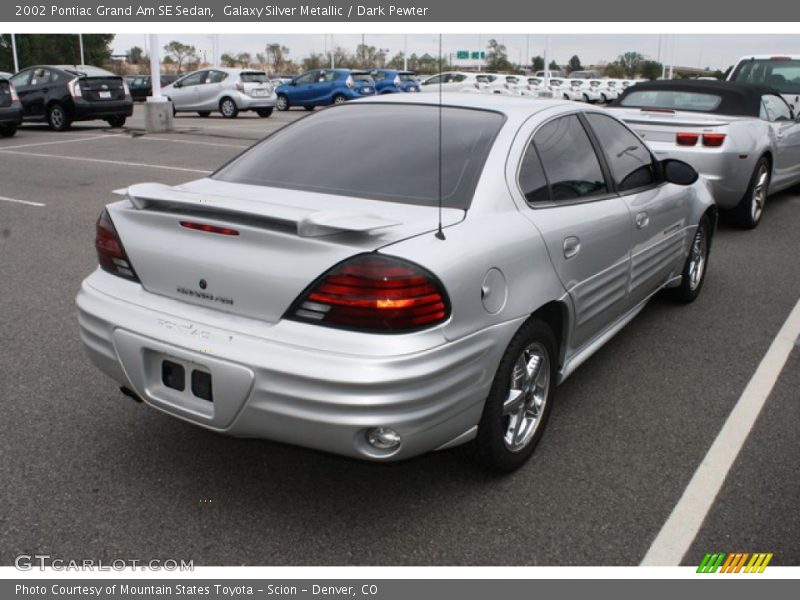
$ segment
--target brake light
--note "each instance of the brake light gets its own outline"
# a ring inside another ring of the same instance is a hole
[[[334,267],[322,276],[300,296],[287,313],[287,318],[329,326],[368,332],[406,332],[436,325],[446,320],[449,315],[449,304],[446,293],[437,278],[423,268],[398,258],[373,254],[364,254],[352,258]]]
[[[676,144],[683,146],[695,146],[700,138],[699,134],[695,133],[676,133]]]
[[[245,91],[244,83],[242,81],[238,81],[235,85],[235,89],[238,91],[243,92]]]
[[[74,98],[82,97],[82,92],[80,86],[79,80],[80,79],[76,78],[71,80],[67,83],[67,86],[71,96]]]
[[[101,268],[110,273],[130,280],[138,282],[139,280],[129,260],[108,212],[104,208],[97,222],[95,244],[99,263]]]
[[[722,133],[703,133],[702,140],[703,146],[712,147],[719,147],[723,144],[726,134]]]
[[[348,76],[345,83],[346,83],[346,86],[351,89],[354,87],[354,81],[352,77],[353,76],[348,75]]]
[[[126,81],[123,81],[123,88],[125,96],[130,96],[131,94],[129,86]]]
[[[12,84],[9,83],[9,88],[11,100],[12,102],[19,101],[19,98],[15,88]]]
[[[238,236],[239,232],[236,230],[224,227],[220,227],[208,224],[184,221],[180,221],[180,225],[185,228],[210,233],[232,236]]]
[[[397,87],[400,87],[401,83],[401,79],[400,79],[399,75],[395,77],[393,81],[393,85]]]
[[[770,57],[771,62],[772,61],[789,61],[793,59],[789,56],[774,56]]]

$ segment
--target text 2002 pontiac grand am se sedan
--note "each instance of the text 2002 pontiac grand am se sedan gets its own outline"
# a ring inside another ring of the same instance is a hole
[[[497,470],[512,470],[528,459],[545,428],[555,387],[632,318],[653,294],[666,287],[680,300],[692,301],[701,289],[717,215],[706,184],[685,162],[659,161],[627,126],[595,108],[566,102],[460,94],[436,96],[386,96],[327,109],[283,128],[206,178],[175,187],[152,184],[134,185],[125,191],[126,198],[108,205],[97,222],[96,245],[100,267],[84,281],[78,297],[81,338],[94,364],[149,405],[192,423],[236,436],[254,436],[372,460],[389,461],[467,443],[482,462]],[[380,129],[398,142],[386,145],[383,137],[351,135]],[[332,161],[331,148],[340,156],[359,156],[358,160]]]

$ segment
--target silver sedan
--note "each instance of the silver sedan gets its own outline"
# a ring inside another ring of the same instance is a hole
[[[225,118],[235,118],[241,111],[255,111],[260,117],[270,117],[278,100],[274,88],[267,75],[262,71],[238,68],[212,68],[193,72],[188,74],[162,89],[162,94],[172,102],[174,112],[196,112],[203,117],[209,116],[211,112],[219,111]]]
[[[714,196],[719,206],[729,211],[740,226],[749,229],[756,227],[762,216],[767,196],[800,182],[800,115],[795,115],[778,90],[761,85],[699,80],[695,81],[660,81],[643,83],[627,88],[612,108],[614,114],[632,126],[659,156],[681,159],[691,164],[711,183]]]
[[[675,160],[659,161],[629,128],[599,109],[562,101],[446,93],[441,108],[433,95],[382,96],[328,108],[281,129],[210,176],[178,186],[140,183],[120,192],[125,197],[103,209],[95,229],[99,268],[85,280],[77,297],[81,337],[90,359],[128,394],[174,417],[233,436],[259,437],[377,461],[405,459],[429,451],[467,444],[476,458],[493,469],[512,470],[525,462],[542,436],[552,406],[555,387],[625,325],[664,287],[680,302],[694,301],[702,287],[717,214],[707,186],[690,166]],[[380,130],[383,136],[352,134]]]

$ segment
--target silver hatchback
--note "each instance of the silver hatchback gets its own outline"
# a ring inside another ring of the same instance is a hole
[[[273,87],[264,71],[238,68],[213,68],[196,71],[188,74],[162,89],[162,93],[172,102],[174,112],[196,112],[202,117],[209,116],[213,112],[217,111],[227,118],[234,118],[242,111],[254,111],[261,117],[268,117],[272,114],[277,98]]]

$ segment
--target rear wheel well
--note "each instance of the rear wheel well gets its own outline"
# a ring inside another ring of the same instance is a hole
[[[564,354],[566,347],[568,317],[567,308],[563,302],[556,301],[552,301],[537,309],[531,316],[532,319],[538,319],[546,323],[551,329],[557,341],[558,370],[563,366]]]

